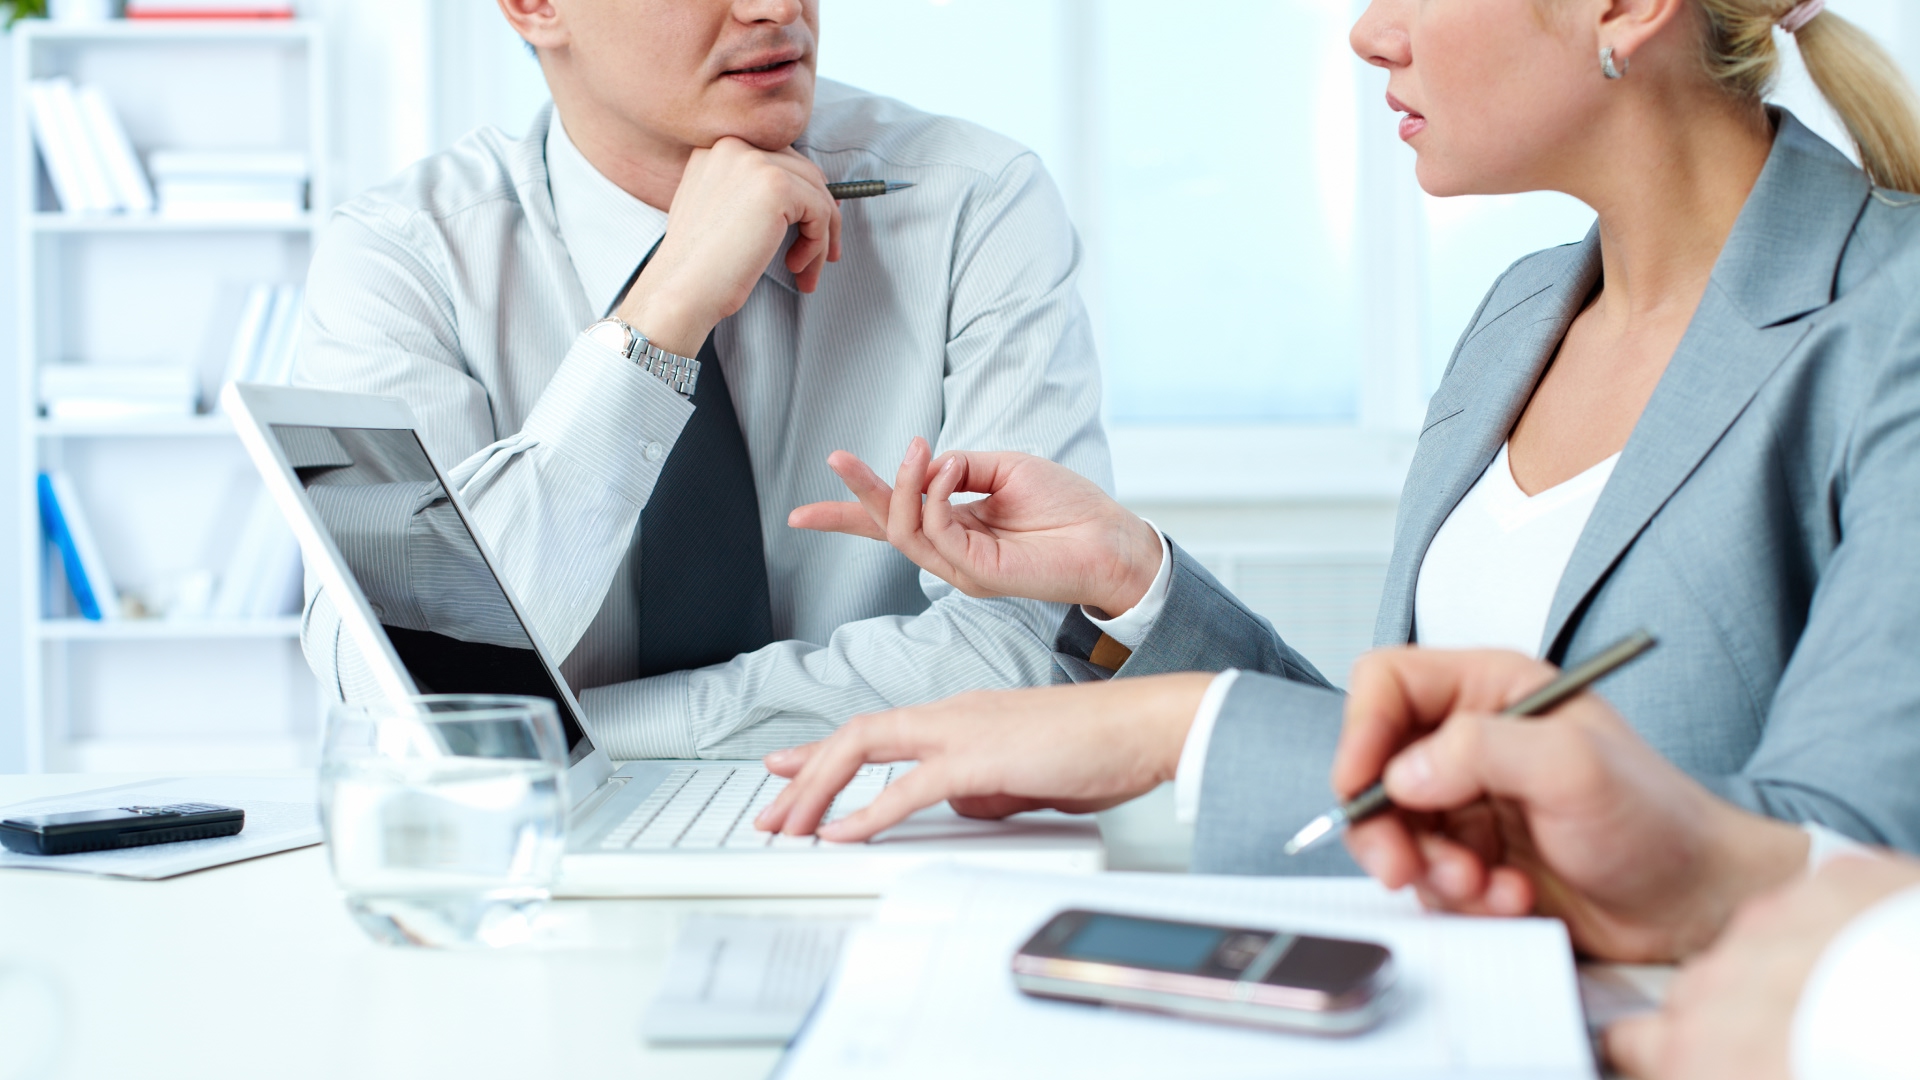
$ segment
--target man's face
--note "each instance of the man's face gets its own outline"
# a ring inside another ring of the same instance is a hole
[[[811,111],[817,50],[818,0],[551,0],[567,26],[569,71],[578,88],[603,108],[664,141],[703,148],[730,134],[771,152],[788,146],[805,130]]]

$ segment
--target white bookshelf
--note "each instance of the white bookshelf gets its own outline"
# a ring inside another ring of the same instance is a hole
[[[61,576],[48,566],[35,489],[36,472],[53,467],[69,472],[116,586],[150,596],[187,571],[221,571],[259,483],[226,417],[212,413],[246,288],[258,282],[301,283],[330,199],[325,43],[316,23],[304,22],[115,22],[84,27],[24,22],[13,33],[13,150],[19,304],[16,350],[20,475],[13,478],[23,558],[12,572],[22,594],[24,760],[30,770],[280,768],[312,761],[321,697],[298,649],[298,616],[242,620],[147,619],[94,622],[78,617]],[[311,171],[308,213],[284,219],[181,220],[151,214],[81,215],[61,212],[33,143],[27,113],[27,81],[56,75],[102,88],[125,123],[137,150],[290,150],[305,153]],[[37,371],[55,362],[191,363],[200,376],[201,415],[109,420],[51,420],[38,414]]]

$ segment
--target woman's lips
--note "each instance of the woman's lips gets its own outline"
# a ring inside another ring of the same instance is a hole
[[[1423,115],[1411,109],[1389,92],[1386,102],[1393,111],[1405,114],[1399,123],[1399,137],[1403,140],[1409,140],[1426,129],[1428,122]]]

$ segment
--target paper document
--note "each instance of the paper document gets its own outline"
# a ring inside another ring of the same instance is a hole
[[[1001,873],[947,866],[926,869],[903,880],[885,896],[873,923],[854,932],[833,985],[784,1065],[783,1080],[874,1077],[1139,1077],[1160,1080],[1176,1076],[1406,1079],[1466,1077],[1587,1080],[1596,1074],[1580,1009],[1570,945],[1563,927],[1555,921],[1470,919],[1423,914],[1411,896],[1391,894],[1367,879],[1289,879],[1117,873],[1086,877]],[[1067,906],[1365,939],[1390,946],[1398,964],[1401,993],[1396,1011],[1371,1032],[1344,1038],[1291,1034],[1027,997],[1015,989],[1008,970],[1012,953],[1051,916]]]
[[[799,1028],[834,969],[849,931],[866,920],[832,917],[695,916],[684,924],[667,968],[663,986],[642,1022],[642,1034],[653,1043],[786,1043]]]
[[[312,776],[284,778],[212,776],[155,780],[52,797],[0,807],[0,818],[139,805],[202,802],[244,809],[246,816],[242,831],[232,836],[65,855],[39,856],[0,849],[0,867],[54,870],[154,880],[322,842],[315,801],[315,786]]]

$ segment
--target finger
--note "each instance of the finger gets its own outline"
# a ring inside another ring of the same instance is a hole
[[[925,440],[917,436],[911,442],[897,475],[890,502],[887,529],[888,541],[917,565],[956,585],[963,585],[955,580],[956,570],[927,540],[923,531],[921,494],[926,488],[931,451]]]
[[[943,456],[939,462],[930,464],[931,476],[927,485],[922,530],[928,541],[943,558],[956,565],[971,566],[972,545],[966,528],[956,521],[950,499],[968,475],[967,454],[955,452]]]
[[[839,262],[842,256],[843,211],[841,206],[836,200],[830,224],[829,239],[829,246],[827,258],[828,262]]]
[[[763,763],[770,773],[792,779],[810,758],[819,743],[815,742],[776,751],[763,756]]]
[[[883,527],[875,523],[866,508],[858,502],[823,502],[804,505],[791,511],[787,524],[793,528],[858,536],[883,542],[888,541]]]
[[[1396,755],[1385,771],[1386,788],[1397,805],[1418,810],[1451,810],[1490,796],[1510,798],[1524,805],[1551,805],[1604,781],[1606,765],[1584,727],[1567,719],[1549,724],[1463,711],[1450,718],[1439,730]]]
[[[1532,914],[1537,906],[1537,892],[1533,882],[1522,870],[1508,866],[1496,866],[1489,873],[1489,879],[1483,900],[1486,914],[1502,917],[1520,917]]]
[[[1451,905],[1483,902],[1488,878],[1487,869],[1473,852],[1443,836],[1431,833],[1422,833],[1416,835],[1426,867],[1423,882]]]
[[[937,763],[924,763],[886,786],[872,803],[853,813],[819,827],[818,834],[822,840],[839,843],[851,843],[864,841],[899,823],[918,811],[948,799],[948,777]]]
[[[841,479],[843,483],[868,512],[873,522],[883,529],[889,517],[893,489],[856,455],[843,451],[835,451],[827,458],[829,466]]]
[[[1658,1064],[1663,1056],[1670,1029],[1670,1021],[1663,1012],[1646,1014],[1618,1021],[1607,1028],[1603,1038],[1605,1055],[1614,1068],[1623,1075],[1641,1080],[1655,1080],[1658,1076]]]
[[[789,806],[780,830],[791,836],[816,832],[834,800],[863,765],[873,762],[892,762],[920,757],[901,740],[911,721],[901,711],[855,718],[837,735],[817,750],[788,788],[799,789]]]
[[[1353,826],[1347,831],[1344,842],[1355,859],[1367,873],[1389,889],[1399,889],[1412,882],[1425,871],[1423,859],[1404,820],[1398,814],[1384,814]]]

